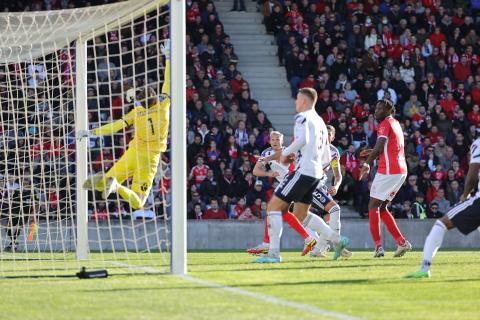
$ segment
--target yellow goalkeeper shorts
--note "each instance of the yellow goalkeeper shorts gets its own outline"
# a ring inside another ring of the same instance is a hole
[[[134,148],[128,148],[126,152],[122,156],[106,174],[105,177],[115,177],[117,181],[121,184],[130,177],[133,177],[131,189],[139,195],[148,196],[149,192],[150,192],[160,159],[161,153],[159,152],[139,151]]]

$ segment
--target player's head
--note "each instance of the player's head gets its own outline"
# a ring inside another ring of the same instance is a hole
[[[327,125],[328,134],[329,138],[329,142],[332,143],[334,141],[336,132],[335,127],[331,126],[332,125]]]
[[[283,144],[283,134],[278,131],[272,131],[270,134],[270,144],[273,149],[280,149]]]
[[[298,91],[296,102],[296,111],[299,112],[303,112],[313,108],[315,105],[317,101],[318,96],[316,90],[311,88],[303,88]]]
[[[395,113],[395,109],[394,105],[392,101],[385,99],[381,99],[383,100],[379,100],[376,104],[375,114],[375,118],[380,121],[381,121],[387,117]]]
[[[126,94],[126,98],[127,102],[137,102],[144,106],[148,107],[158,102],[158,97],[156,92],[152,87],[146,86],[147,87],[139,88],[131,88],[127,90]]]

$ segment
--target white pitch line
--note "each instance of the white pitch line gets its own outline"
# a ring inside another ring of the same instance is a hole
[[[341,320],[361,320],[361,318],[355,317],[350,315],[344,314],[338,312],[321,309],[307,304],[299,303],[264,294],[248,291],[242,289],[205,280],[186,275],[181,275],[179,277],[188,281],[192,282],[213,288],[222,289],[231,293],[239,295],[246,296],[252,298],[256,300],[261,300],[270,303],[292,308],[301,311],[317,315],[330,317]]]
[[[166,271],[162,271],[162,270],[151,267],[139,266],[132,265],[116,261],[105,261],[113,265],[126,268],[133,270],[140,270],[144,271],[148,273],[156,273],[154,274],[162,273],[166,273]]]

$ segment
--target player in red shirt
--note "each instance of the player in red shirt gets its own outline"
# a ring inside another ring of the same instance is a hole
[[[397,249],[394,254],[394,257],[401,257],[412,248],[411,244],[404,238],[388,208],[389,202],[393,200],[396,194],[403,184],[407,176],[407,166],[404,149],[404,136],[399,122],[392,117],[395,112],[395,108],[392,102],[388,100],[381,100],[376,103],[375,117],[380,122],[378,130],[378,136],[376,144],[373,150],[363,151],[362,155],[367,157],[361,168],[360,179],[370,171],[370,164],[379,156],[380,158],[376,175],[372,184],[370,193],[369,210],[370,229],[376,248],[374,257],[384,257],[384,250],[381,245],[380,219],[384,222],[390,232],[397,243]]]

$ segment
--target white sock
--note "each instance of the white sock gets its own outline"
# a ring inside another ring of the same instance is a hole
[[[319,238],[317,246],[322,251],[326,251],[327,245],[328,245],[328,241],[324,235],[322,233]]]
[[[328,240],[330,240],[335,243],[338,243],[340,240],[340,236],[327,225],[324,220],[319,217],[313,213],[309,212],[303,223],[304,226],[310,228],[314,230],[318,233],[323,236]]]
[[[329,224],[330,228],[332,229],[340,235],[341,229],[340,215],[341,211],[340,207],[336,203],[329,211],[330,215],[330,219]]]
[[[307,227],[305,228],[310,237],[314,238],[318,242],[320,239],[320,237],[318,233],[312,229]]]
[[[423,252],[424,254],[424,259],[421,268],[421,272],[427,272],[430,268],[433,258],[440,247],[443,241],[444,236],[447,230],[447,229],[443,222],[438,219],[435,223],[426,239]]]
[[[280,240],[283,229],[283,222],[282,215],[280,211],[267,212],[268,216],[268,230],[270,241],[269,250],[268,254],[273,257],[279,257],[280,253]]]

